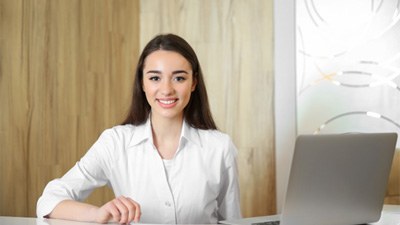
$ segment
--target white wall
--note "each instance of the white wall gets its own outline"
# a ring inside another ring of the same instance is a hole
[[[277,212],[281,212],[283,202],[286,191],[287,182],[296,135],[296,92],[295,61],[295,0],[278,0],[274,2],[274,37],[275,45],[274,66],[275,72],[274,76],[275,82],[275,138],[276,160]]]

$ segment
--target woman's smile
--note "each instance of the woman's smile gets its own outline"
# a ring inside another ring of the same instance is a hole
[[[171,108],[175,106],[178,100],[179,99],[157,99],[157,100],[163,108]]]

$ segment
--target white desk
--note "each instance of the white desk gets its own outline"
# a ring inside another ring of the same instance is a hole
[[[377,225],[400,225],[400,205],[384,205],[384,206],[380,220],[376,223],[372,223],[372,224]]]
[[[72,221],[63,220],[49,219],[29,218],[23,217],[0,217],[0,225],[94,225],[95,223],[78,222]],[[400,225],[400,205],[385,205],[382,214],[381,219],[377,223],[373,223],[373,225]]]

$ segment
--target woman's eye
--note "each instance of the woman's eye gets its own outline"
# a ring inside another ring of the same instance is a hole
[[[179,76],[174,79],[179,82],[186,80],[186,78],[184,77]]]
[[[157,76],[151,76],[149,79],[149,80],[154,81],[158,81],[161,79]]]

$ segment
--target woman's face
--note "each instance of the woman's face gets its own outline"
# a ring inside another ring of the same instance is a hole
[[[162,118],[173,119],[183,119],[183,111],[190,99],[191,92],[195,90],[196,83],[193,78],[193,73],[191,65],[183,56],[176,52],[163,50],[157,50],[146,57],[143,70],[143,82],[142,86],[148,102],[151,107],[152,115],[152,119],[158,119]]]

